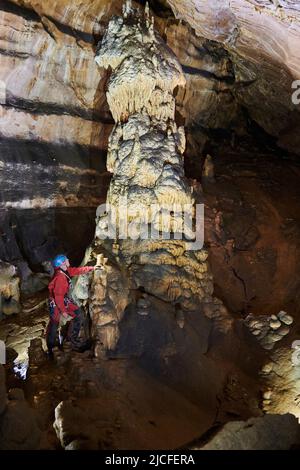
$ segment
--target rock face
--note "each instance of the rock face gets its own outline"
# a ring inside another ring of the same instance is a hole
[[[105,198],[109,181],[105,165],[108,138],[113,122],[104,93],[107,73],[104,69],[99,70],[94,60],[94,48],[113,14],[120,13],[123,1],[61,2],[55,6],[52,2],[9,1],[3,0],[1,4],[1,60],[0,83],[2,92],[0,101],[1,162],[0,171],[2,180],[0,210],[0,258],[8,262],[21,263],[25,260],[31,270],[41,270],[41,263],[50,258],[60,251],[67,251],[72,260],[77,262],[81,260],[86,247],[91,241],[94,228],[94,210]],[[204,40],[196,37],[187,25],[173,24],[171,9],[167,11],[166,17],[156,8],[159,29],[166,35],[166,40],[181,58],[187,79],[187,93],[177,99],[182,111],[187,106],[189,122],[194,123],[201,115],[214,126],[221,122],[215,108],[222,106],[226,110],[222,125],[234,119],[237,109],[236,103],[228,98],[229,94],[225,82],[220,86],[214,75],[224,77],[231,73],[228,57],[212,58]],[[200,87],[206,89],[201,94],[201,109],[197,108]],[[67,227],[77,226],[75,241],[74,230]]]
[[[298,152],[299,144],[297,129],[300,120],[299,107],[293,103],[291,98],[294,91],[292,87],[293,81],[300,78],[300,62],[298,50],[298,45],[300,38],[300,9],[297,1],[278,1],[213,0],[168,0],[176,16],[185,20],[192,26],[199,35],[221,43],[230,54],[234,65],[234,72],[236,80],[248,86],[236,89],[234,93],[240,103],[246,106],[251,117],[257,122],[269,133],[278,137],[278,143],[292,151]]]
[[[290,450],[295,445],[299,445],[300,431],[300,427],[296,418],[290,414],[283,415],[265,415],[264,417],[252,418],[245,422],[241,421],[231,422],[226,424],[221,431],[204,446],[199,448],[202,450]],[[191,446],[191,449],[200,449],[196,446]]]
[[[94,60],[95,46],[102,37],[112,14],[120,14],[123,1],[94,0],[89,2],[64,0],[60,2],[31,0],[1,1],[1,18],[0,77],[5,89],[0,105],[1,158],[0,247],[0,258],[13,264],[27,262],[22,270],[41,270],[41,263],[61,251],[66,251],[75,263],[81,260],[86,247],[93,238],[95,209],[105,198],[109,182],[105,166],[106,151],[113,122],[105,96],[107,73],[103,68],[99,70]],[[187,81],[185,92],[177,90],[177,110],[185,119],[187,138],[186,167],[192,176],[200,180],[204,148],[211,141],[202,129],[241,129],[244,125],[244,111],[269,132],[282,144],[298,152],[297,137],[298,107],[291,103],[291,82],[298,77],[299,68],[297,50],[299,6],[294,2],[241,1],[229,2],[187,1],[150,2],[156,21],[156,26],[181,63]],[[259,290],[261,283],[255,283],[255,290]],[[185,21],[181,22],[174,18],[174,14]]]
[[[208,247],[210,264],[214,276],[215,292],[230,310],[244,317],[251,313],[258,315],[277,315],[280,310],[285,310],[295,318],[298,314],[298,298],[299,286],[297,273],[300,260],[299,226],[300,216],[300,209],[298,201],[300,196],[298,181],[299,164],[298,159],[277,149],[271,141],[262,145],[255,144],[256,128],[254,137],[242,138],[231,144],[227,139],[220,139],[218,144],[213,144],[209,150],[213,158],[216,184],[202,181],[205,200],[205,214],[206,230],[205,237]],[[289,192],[285,191],[288,185]]]
[[[20,309],[20,296],[19,283],[20,279],[16,274],[16,270],[14,266],[7,263],[5,263],[0,260],[0,319],[2,314],[9,315],[14,313],[18,313]]]
[[[82,238],[88,225],[93,232],[94,209],[105,195],[107,186],[104,157],[111,119],[99,95],[99,74],[95,65],[92,44],[92,32],[80,32],[78,39],[69,26],[60,25],[60,16],[47,19],[47,8],[39,13],[36,4],[2,1],[1,6],[1,64],[0,81],[2,85],[0,123],[1,143],[0,147],[1,159],[0,169],[1,179],[0,223],[2,236],[0,242],[0,257],[7,261],[27,261],[31,269],[41,269],[41,263],[55,255],[61,244],[66,244],[63,249],[71,252],[73,258],[81,259],[87,244],[91,239],[79,242],[75,248],[71,236],[65,230],[65,225],[75,221]],[[33,239],[28,228],[38,219]],[[23,241],[31,246],[23,250]],[[65,3],[59,11],[64,16]],[[11,226],[15,226],[11,236]],[[79,253],[75,253],[81,243]],[[60,225],[59,219],[64,220]]]

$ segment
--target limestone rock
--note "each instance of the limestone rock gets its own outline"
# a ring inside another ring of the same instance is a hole
[[[271,351],[270,356],[270,360],[268,364],[271,369],[268,374],[263,375],[264,385],[267,389],[272,390],[272,395],[270,403],[263,403],[264,409],[267,413],[276,413],[281,414],[288,413],[293,413],[296,417],[300,418],[299,409],[300,386],[299,351],[299,340],[289,342],[288,340],[284,345],[279,343],[279,347]]]
[[[99,206],[97,213],[95,238],[85,257],[83,264],[95,259],[105,252],[109,261],[101,274],[94,274],[90,287],[83,289],[83,280],[79,280],[81,292],[79,296],[89,304],[93,333],[96,342],[95,355],[103,357],[106,351],[114,349],[119,339],[119,323],[129,302],[129,289],[139,288],[168,302],[179,304],[183,310],[198,310],[200,302],[212,303],[213,284],[207,261],[207,251],[193,246],[197,242],[193,228],[200,216],[197,211],[193,191],[185,177],[182,154],[185,148],[184,128],[177,125],[175,118],[175,88],[183,87],[186,82],[180,63],[155,30],[149,17],[134,8],[128,6],[123,16],[112,19],[96,53],[96,61],[100,67],[108,68],[112,70],[107,86],[107,99],[116,123],[109,138],[107,163],[109,171],[113,173],[109,188],[105,207]],[[137,313],[144,315],[149,312],[145,296],[137,304]],[[219,304],[220,310],[216,317],[224,317]]]
[[[45,359],[45,353],[42,346],[42,339],[40,338],[34,338],[34,339],[30,341],[30,345],[28,351],[28,356],[29,364],[30,366],[35,365],[40,365]]]
[[[262,373],[268,375],[266,374],[270,374],[273,368],[273,367],[272,363],[268,363],[264,365],[261,370]]]
[[[275,4],[267,0],[254,0],[250,2],[241,0],[229,1],[185,0],[167,0],[177,18],[183,19],[193,27],[199,36],[205,37],[223,44],[233,58],[236,79],[242,83],[248,82],[251,86],[237,91],[238,99],[246,105],[252,117],[270,134],[277,135],[282,132],[280,144],[294,150],[299,144],[296,132],[292,130],[291,121],[282,122],[282,116],[293,116],[292,120],[299,123],[300,116],[299,111],[291,100],[291,83],[300,76],[300,61],[297,46],[300,36],[300,10],[298,2],[280,1],[280,7],[276,8]],[[271,90],[269,84],[276,83],[276,77],[278,73],[278,64],[280,64],[286,86]],[[266,39],[272,37],[273,41]],[[265,106],[267,101],[267,111]]]
[[[270,323],[270,327],[274,330],[279,330],[277,329],[281,327],[281,322],[276,319],[277,320],[272,320]]]
[[[178,323],[179,328],[184,328],[185,322],[184,312],[180,309],[177,309],[175,313],[176,319],[177,325]]]
[[[268,390],[264,392],[263,397],[265,400],[270,400],[270,399],[272,395],[272,390]]]
[[[108,166],[113,175],[107,197],[107,205],[116,208],[120,221],[127,228],[129,222],[128,232],[118,240],[118,259],[130,266],[131,276],[136,285],[144,287],[147,292],[154,293],[167,301],[181,302],[184,308],[192,308],[196,304],[196,300],[212,294],[212,284],[205,260],[188,251],[188,246],[183,237],[189,235],[188,229],[182,225],[182,207],[188,207],[192,218],[194,211],[194,198],[184,176],[182,155],[185,145],[184,132],[175,122],[175,104],[174,89],[185,85],[185,78],[178,60],[154,30],[150,20],[132,8],[123,18],[114,18],[110,23],[107,31],[96,54],[96,61],[102,68],[110,66],[113,70],[108,86],[107,98],[116,123],[109,140],[108,159]],[[163,240],[147,239],[148,226],[150,221],[156,231],[171,231],[180,235],[182,240]],[[97,219],[96,237],[99,241],[105,239],[105,227],[112,224],[111,214],[105,214]],[[172,214],[167,223],[161,216],[162,210]],[[104,241],[105,248],[115,254],[114,248]],[[140,238],[141,230],[145,230],[145,242]],[[139,72],[132,73],[133,68]]]
[[[227,423],[207,444],[200,448],[202,450],[289,450],[294,445],[299,445],[300,429],[298,421],[292,414],[278,415],[274,415],[268,414],[262,417],[251,418],[247,421],[237,421]],[[191,449],[199,449],[199,447],[191,447]]]
[[[291,325],[293,322],[293,317],[285,312],[284,311],[280,311],[278,315],[278,317],[280,320],[282,322],[287,325]]]
[[[250,314],[246,317],[245,322],[247,326],[260,343],[264,349],[269,350],[273,349],[274,345],[290,332],[290,328],[286,327],[283,320],[290,322],[289,324],[293,323],[293,318],[289,315],[284,312],[280,312],[276,317],[276,315],[266,316],[255,316]]]
[[[62,402],[55,408],[55,417],[54,428],[61,445],[67,449],[67,450],[82,449],[83,441],[85,448],[97,449],[97,444],[93,439],[92,435],[97,436],[97,431],[93,427],[92,423],[87,423],[85,415],[80,408],[78,408],[70,402]],[[81,439],[75,438],[79,435]]]
[[[20,279],[16,274],[16,270],[15,266],[11,265],[0,260],[0,319],[3,312],[5,315],[9,315],[20,312],[20,306],[19,302],[20,298],[20,292],[19,285]]]

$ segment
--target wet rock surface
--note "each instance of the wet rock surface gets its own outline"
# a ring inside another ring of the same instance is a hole
[[[298,270],[300,258],[299,207],[299,187],[298,182],[299,163],[297,158],[279,151],[272,141],[264,141],[264,133],[259,143],[255,139],[257,135],[251,132],[247,135],[241,136],[230,143],[230,138],[218,138],[218,144],[211,141],[210,153],[213,157],[216,184],[202,182],[205,202],[206,241],[208,246],[210,265],[214,276],[215,294],[220,297],[229,309],[239,315],[246,316],[250,313],[276,315],[282,310],[292,314],[298,307]],[[285,186],[289,187],[288,193]]]

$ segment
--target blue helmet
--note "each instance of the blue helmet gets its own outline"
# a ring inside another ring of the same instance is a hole
[[[61,254],[59,255],[58,255],[54,258],[53,262],[53,266],[56,268],[60,266],[68,259],[65,255]]]

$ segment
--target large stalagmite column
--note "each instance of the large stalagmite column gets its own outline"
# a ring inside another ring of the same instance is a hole
[[[143,288],[145,292],[180,306],[181,310],[199,310],[201,304],[212,304],[213,281],[207,265],[207,251],[191,249],[190,239],[192,228],[183,224],[182,209],[191,217],[195,217],[195,203],[191,189],[184,175],[183,154],[185,147],[185,129],[176,125],[175,93],[177,88],[185,86],[185,80],[180,63],[155,30],[148,8],[142,14],[131,7],[131,2],[127,2],[123,11],[123,17],[116,17],[111,20],[106,33],[96,53],[96,61],[100,66],[112,70],[107,87],[107,100],[116,123],[109,139],[107,167],[113,175],[107,196],[107,204],[117,209],[118,231],[105,240],[112,217],[111,213],[98,212],[95,241],[86,259],[102,252],[108,257],[107,269],[114,280],[94,278],[90,295],[90,310],[100,350],[113,349],[119,337],[118,323],[129,300],[128,295],[129,289]],[[138,237],[140,227],[147,228],[148,236]],[[161,239],[169,227],[172,233],[170,239]],[[169,226],[165,220],[161,213],[169,213]],[[125,237],[120,227],[125,227],[129,230]],[[113,283],[116,289],[111,296]]]

